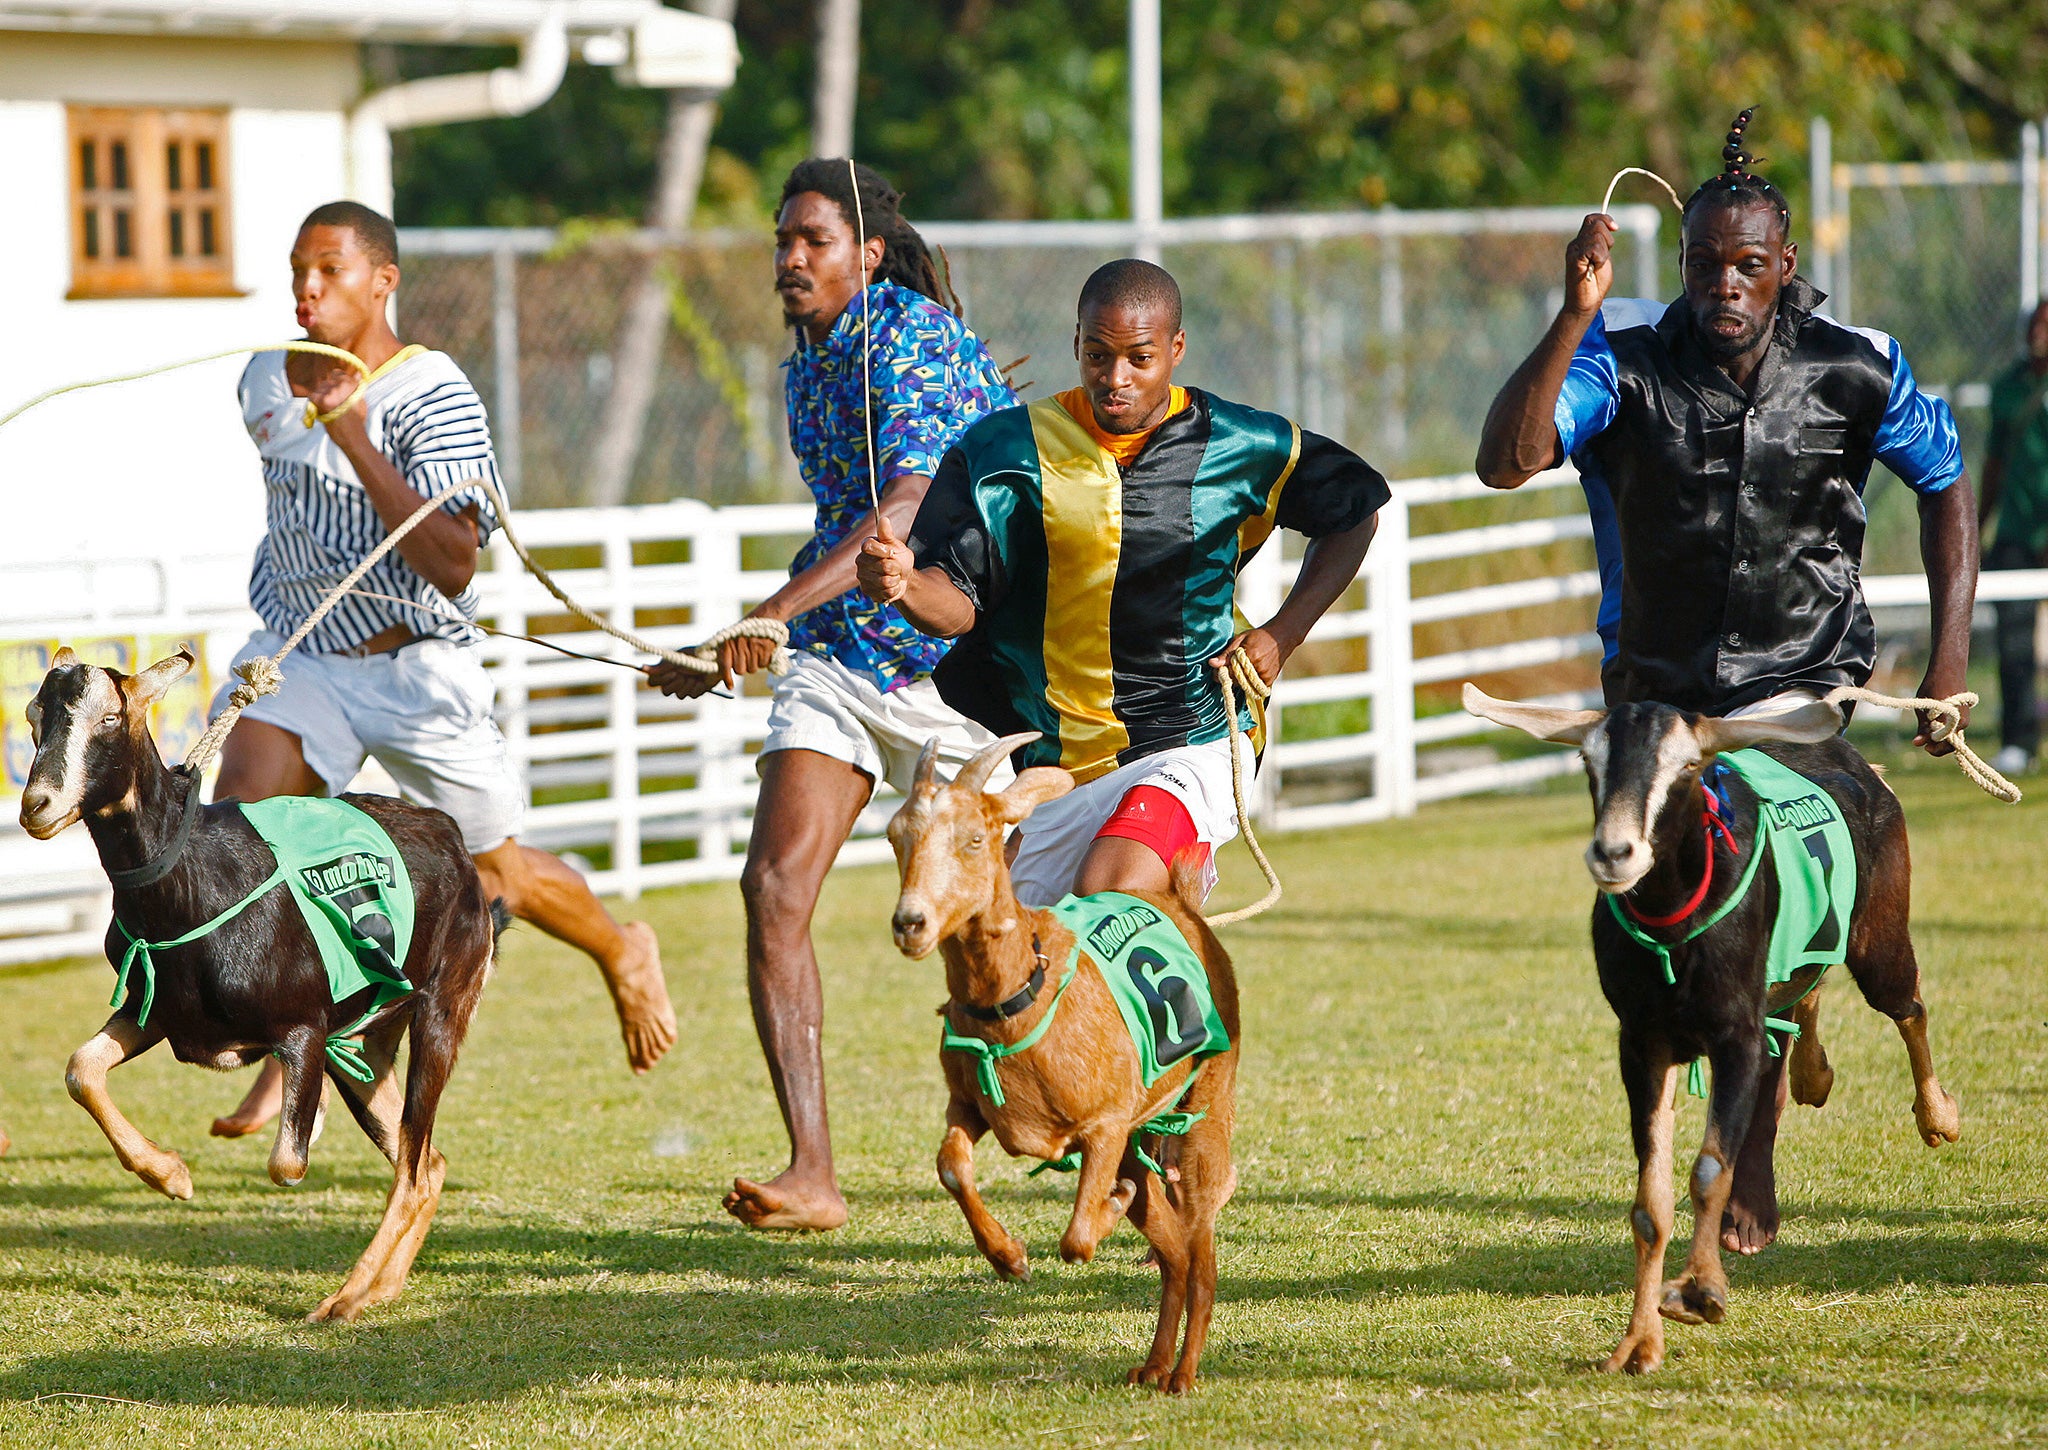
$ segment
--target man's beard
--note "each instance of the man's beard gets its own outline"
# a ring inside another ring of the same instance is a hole
[[[1732,336],[1726,336],[1715,331],[1708,325],[1718,317],[1731,314],[1717,312],[1695,318],[1695,332],[1703,351],[1718,365],[1734,361],[1750,351],[1770,331],[1771,319],[1767,318],[1752,326],[1745,326],[1743,331]]]

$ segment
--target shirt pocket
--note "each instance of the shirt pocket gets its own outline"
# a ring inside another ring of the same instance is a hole
[[[1848,432],[1847,428],[1806,426],[1798,430],[1798,451],[1801,456],[1843,456],[1847,451]]]

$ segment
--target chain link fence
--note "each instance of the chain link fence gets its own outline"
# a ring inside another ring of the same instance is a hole
[[[1151,246],[1183,285],[1190,352],[1182,376],[1221,395],[1285,413],[1358,449],[1394,477],[1468,467],[1479,415],[1557,305],[1562,246],[1583,213],[1570,207],[1485,212],[1377,213],[1205,219],[1167,223],[1155,239],[1139,238],[1128,224],[930,224],[925,234],[942,249],[969,323],[1034,398],[1073,385],[1073,306],[1083,280],[1100,261]],[[614,373],[614,349],[630,299],[649,267],[667,279],[671,318],[628,501],[784,502],[806,497],[786,445],[781,367],[791,345],[770,286],[770,238],[718,231],[670,248],[630,233],[567,241],[546,231],[465,229],[404,232],[406,278],[400,301],[404,334],[452,354],[483,391],[521,503],[538,507],[585,504],[585,468]],[[1621,208],[1623,275],[1634,290],[1659,291],[1659,213],[1647,206]]]

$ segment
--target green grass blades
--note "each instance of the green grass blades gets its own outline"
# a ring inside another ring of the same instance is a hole
[[[648,1080],[629,1077],[599,978],[580,957],[525,928],[513,931],[445,1101],[437,1140],[451,1159],[447,1197],[404,1297],[353,1327],[304,1327],[299,1318],[340,1280],[373,1231],[389,1172],[339,1111],[295,1192],[267,1184],[267,1139],[213,1141],[205,1127],[247,1084],[176,1064],[163,1048],[113,1075],[114,1093],[145,1130],[189,1157],[198,1196],[176,1205],[130,1178],[61,1085],[65,1057],[104,1017],[105,965],[0,972],[0,1118],[16,1145],[0,1165],[0,1444],[35,1446],[702,1444],[957,1445],[1984,1445],[2039,1437],[2048,1423],[2048,1193],[2040,1160],[2047,815],[1988,803],[1943,764],[1895,772],[1915,829],[1917,924],[1938,1065],[1965,1115],[1962,1143],[1930,1153],[1913,1133],[1907,1065],[1895,1032],[1841,979],[1824,989],[1823,1028],[1839,1077],[1826,1110],[1791,1109],[1780,1144],[1785,1232],[1759,1259],[1730,1259],[1731,1315],[1719,1328],[1670,1326],[1668,1366],[1643,1382],[1594,1374],[1626,1320],[1632,1166],[1609,1011],[1598,995],[1587,941],[1586,806],[1579,790],[1434,806],[1412,821],[1271,843],[1289,893],[1277,912],[1227,932],[1245,992],[1237,1197],[1222,1215],[1220,1303],[1198,1393],[1175,1402],[1121,1384],[1149,1341],[1158,1284],[1128,1226],[1086,1267],[1057,1262],[1071,1182],[1030,1181],[987,1140],[978,1159],[991,1204],[1033,1253],[1029,1284],[997,1283],[932,1173],[944,1099],[936,1059],[940,970],[892,951],[887,869],[836,875],[817,916],[834,1127],[852,1224],[823,1238],[753,1235],[718,1210],[731,1175],[776,1172],[784,1142],[747,1010],[734,886],[664,893],[633,908],[660,928],[685,1038]],[[1233,851],[1217,906],[1251,898],[1257,873]],[[1688,1100],[1679,1111],[1679,1174],[1697,1145],[1703,1111]]]

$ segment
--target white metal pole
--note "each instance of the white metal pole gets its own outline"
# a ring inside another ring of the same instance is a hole
[[[1810,163],[1809,204],[1812,212],[1813,264],[1813,284],[1824,293],[1832,293],[1834,289],[1833,263],[1835,244],[1832,204],[1833,197],[1831,125],[1825,116],[1813,116],[1810,121]]]
[[[1137,228],[1138,255],[1156,263],[1159,259],[1158,226],[1163,217],[1163,164],[1162,160],[1160,0],[1129,0],[1130,139],[1131,213]]]
[[[493,252],[493,349],[496,423],[494,441],[502,476],[510,498],[522,498],[523,469],[522,414],[523,408],[520,387],[520,348],[517,319],[518,287],[517,256],[509,246],[501,246]]]
[[[2041,234],[2041,129],[2036,123],[2030,122],[2023,126],[2021,133],[2021,198],[2020,309],[2023,316],[2031,313],[2041,298],[2040,250]]]

